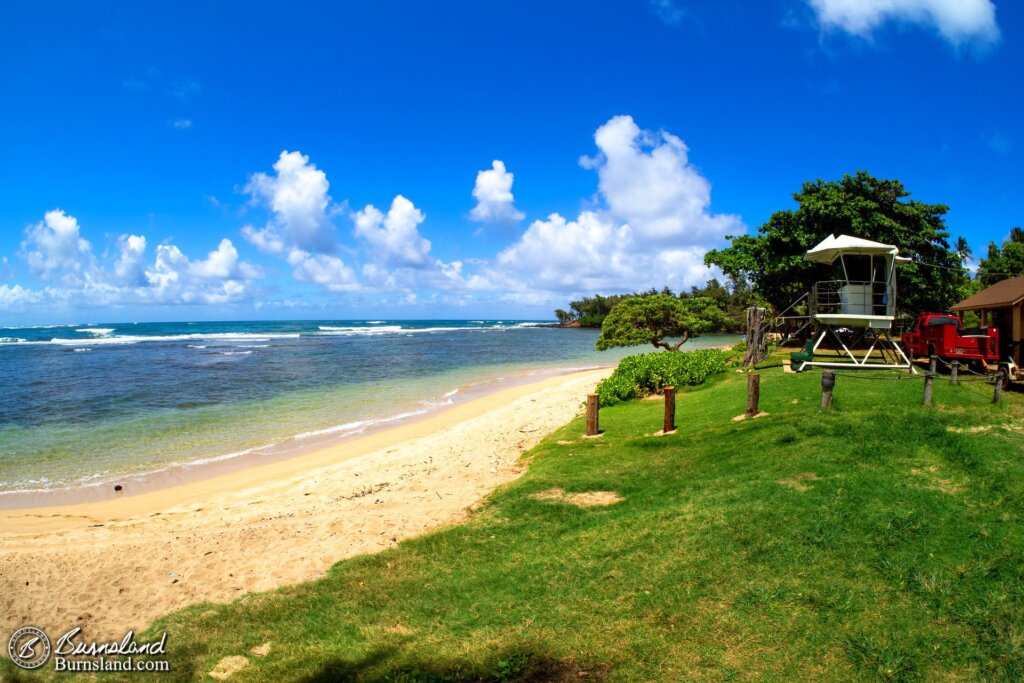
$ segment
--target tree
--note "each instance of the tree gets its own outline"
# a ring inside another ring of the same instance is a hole
[[[959,255],[950,245],[944,219],[949,207],[914,201],[898,180],[879,180],[863,170],[836,181],[806,182],[794,196],[799,208],[775,212],[755,235],[734,236],[730,247],[708,252],[704,263],[717,266],[732,278],[750,281],[755,294],[780,311],[812,288],[814,282],[830,279],[827,267],[804,261],[805,252],[831,234],[845,234],[898,246],[901,255],[913,260],[899,265],[897,303],[902,312],[913,313],[928,310],[944,310],[957,301],[967,276]]]
[[[1000,247],[993,242],[989,244],[986,258],[981,259],[978,269],[978,277],[982,285],[986,287],[1008,278],[1017,276],[1024,275],[1024,231],[1019,227],[1013,227],[1010,232],[1008,239],[1004,241]]]
[[[625,299],[619,302],[605,318],[596,346],[598,350],[649,343],[658,348],[676,351],[689,339],[703,333],[719,330],[728,323],[726,317],[710,298],[702,297],[680,299],[668,294],[646,294]],[[671,344],[664,339],[679,337],[677,342]]]
[[[575,319],[572,314],[562,309],[557,309],[554,311],[556,318],[560,324],[565,324]]]

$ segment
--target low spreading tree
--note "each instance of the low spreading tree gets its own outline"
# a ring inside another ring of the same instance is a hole
[[[727,317],[710,298],[700,297],[680,299],[669,294],[650,294],[624,299],[617,304],[604,319],[601,333],[596,343],[597,350],[651,343],[656,347],[675,352],[689,339],[704,333],[721,330],[728,325]]]

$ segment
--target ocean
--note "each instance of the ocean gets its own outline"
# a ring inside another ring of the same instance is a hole
[[[368,321],[322,321],[121,323],[0,328],[0,507],[6,494],[96,486],[161,471],[229,460],[241,462],[255,454],[298,452],[310,444],[324,445],[422,415],[510,384],[577,369],[614,365],[621,357],[647,350],[642,348],[595,351],[596,330],[545,327],[534,321],[482,320]],[[736,337],[706,336],[686,343],[686,349],[721,346]]]

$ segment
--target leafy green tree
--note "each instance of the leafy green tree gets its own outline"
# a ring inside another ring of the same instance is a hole
[[[978,271],[978,277],[982,285],[986,287],[1008,278],[1017,276],[1024,275],[1024,231],[1019,227],[1013,227],[1010,232],[1008,239],[1003,242],[1001,248],[991,241],[988,247],[987,256],[980,261]]]
[[[624,299],[617,304],[604,320],[601,333],[596,343],[597,350],[604,350],[615,347],[639,345],[649,343],[658,348],[676,352],[688,339],[704,333],[722,329],[728,322],[724,314],[711,299],[704,297],[680,299],[670,294],[647,294]],[[678,342],[670,343],[664,339],[679,337]]]
[[[562,309],[556,309],[554,313],[558,322],[564,324],[574,320],[574,318],[572,314]]]
[[[775,212],[755,235],[734,236],[730,247],[708,252],[704,263],[717,266],[733,279],[750,281],[755,294],[779,311],[811,289],[814,282],[831,278],[827,267],[804,261],[805,252],[831,234],[846,234],[898,246],[901,254],[913,260],[899,265],[897,303],[902,312],[913,313],[928,310],[943,311],[958,300],[966,275],[959,255],[950,245],[944,217],[949,207],[939,204],[928,204],[913,200],[898,180],[879,179],[860,170],[854,175],[845,175],[839,180],[806,182],[794,196],[799,208]]]

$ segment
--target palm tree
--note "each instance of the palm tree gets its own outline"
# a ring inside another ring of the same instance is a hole
[[[957,237],[957,240],[955,249],[962,263],[966,262],[972,258],[973,253],[971,248],[965,237]]]

